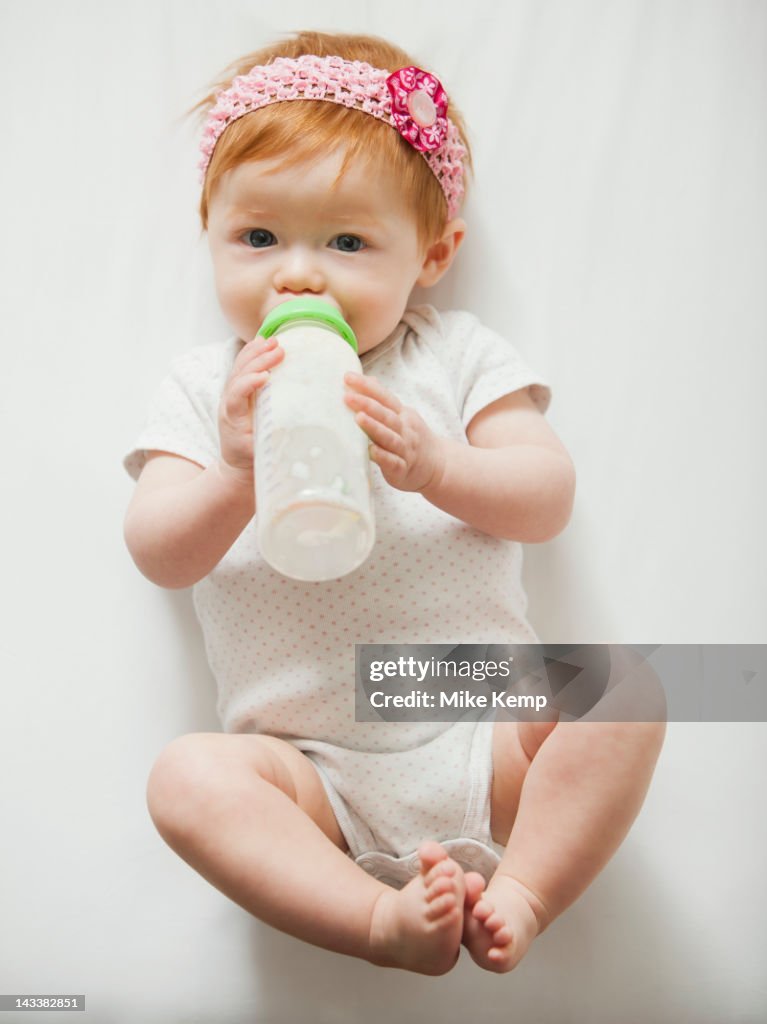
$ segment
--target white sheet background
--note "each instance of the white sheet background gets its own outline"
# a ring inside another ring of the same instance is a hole
[[[551,544],[527,550],[526,575],[533,621],[549,642],[761,642],[765,636],[765,437],[767,7],[757,0],[526,0],[365,4],[287,0],[274,5],[206,0],[134,2],[6,0],[0,5],[3,153],[0,169],[2,280],[3,570],[0,992],[86,992],[89,1018],[102,1024],[200,1022],[487,1021],[757,1022],[766,1016],[764,725],[672,725],[648,800],[627,842],[587,894],[538,941],[516,973],[502,978],[483,973],[466,957],[442,980],[388,972],[300,944],[256,923],[185,866],[156,835],[144,805],[144,780],[160,748],[182,732],[216,728],[213,691],[187,593],[164,593],[139,576],[121,542],[122,515],[132,487],[119,462],[139,427],[146,403],[174,354],[227,333],[217,311],[197,221],[196,132],[178,118],[225,63],[285,31],[306,27],[388,34],[438,73],[469,119],[478,179],[466,209],[470,231],[459,265],[432,296],[438,304],[464,306],[509,335],[554,384],[550,420],[574,456],[578,471],[578,504],[570,527]]]

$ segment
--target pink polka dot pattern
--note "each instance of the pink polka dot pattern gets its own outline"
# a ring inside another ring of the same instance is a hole
[[[218,685],[218,710],[225,732],[263,732],[292,741],[315,741],[367,753],[362,771],[381,798],[406,803],[407,789],[391,782],[407,776],[405,762],[377,757],[432,744],[455,723],[363,723],[354,721],[355,643],[498,643],[535,642],[537,637],[525,617],[527,601],[521,583],[522,547],[516,543],[492,538],[451,517],[420,496],[391,488],[373,465],[377,541],[370,557],[359,569],[340,580],[324,583],[302,583],[280,576],[259,557],[254,518],[215,569],[194,587],[194,604],[203,629],[208,657]],[[430,305],[408,310],[395,333],[362,359],[364,371],[373,373],[407,405],[413,405],[437,433],[466,443],[465,428],[477,411],[503,395],[525,387],[544,412],[551,396],[546,383],[529,368],[510,344],[464,312],[437,313]],[[123,464],[137,477],[148,449],[170,450],[205,466],[218,456],[217,411],[220,392],[240,344],[233,338],[225,345],[201,346],[177,360],[152,405],[146,426]],[[449,819],[459,791],[465,790],[465,764],[459,763],[462,743],[433,745],[435,770],[458,758],[436,796]]]

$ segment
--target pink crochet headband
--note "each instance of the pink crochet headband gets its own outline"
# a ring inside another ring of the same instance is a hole
[[[455,125],[447,116],[448,99],[439,79],[413,65],[392,73],[358,61],[348,61],[336,56],[323,57],[305,55],[294,59],[278,57],[268,64],[255,66],[245,75],[237,76],[228,88],[218,93],[204,128],[200,149],[203,155],[199,167],[203,183],[217,141],[228,125],[248,113],[273,103],[294,100],[322,100],[358,109],[391,125],[410,144],[422,154],[439,183],[447,200],[449,219],[457,214],[464,191],[463,160],[467,154]]]

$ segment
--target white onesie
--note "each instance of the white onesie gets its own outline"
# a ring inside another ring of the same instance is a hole
[[[392,488],[373,464],[376,544],[365,564],[341,580],[308,584],[280,576],[259,557],[254,518],[212,572],[194,586],[193,597],[218,691],[218,710],[225,733],[267,733],[292,743],[315,763],[353,857],[367,870],[397,886],[418,869],[414,849],[426,838],[440,839],[456,860],[489,876],[498,858],[490,849],[489,810],[492,773],[492,721],[435,723],[355,722],[355,644],[505,644],[538,642],[526,618],[527,600],[521,584],[522,547],[519,543],[493,538],[452,517],[417,494]],[[507,341],[464,311],[439,312],[424,305],[407,310],[395,331],[376,348],[360,357],[363,367],[408,406],[414,407],[437,434],[466,444],[466,426],[483,407],[525,386],[542,412],[549,406],[550,389]],[[221,392],[242,343],[234,337],[227,342],[196,347],[175,360],[151,406],[147,422],[123,465],[137,479],[149,450],[167,451],[207,466],[219,456],[217,417]]]

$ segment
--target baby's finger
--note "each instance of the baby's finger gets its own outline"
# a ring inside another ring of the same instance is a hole
[[[257,352],[250,359],[243,363],[239,369],[235,371],[235,375],[239,375],[244,373],[259,372],[267,369],[271,369],[283,360],[285,353],[283,348],[275,347],[265,351]]]
[[[406,463],[401,457],[392,453],[377,445],[371,443],[369,450],[370,459],[378,465],[385,477],[390,483],[394,483],[401,478],[406,471]]]
[[[349,390],[344,397],[345,403],[355,411],[365,412],[370,417],[379,421],[396,433],[400,433],[400,417],[390,406],[386,406],[376,399]]]
[[[262,387],[269,380],[269,374],[265,371],[260,372],[244,373],[231,380],[224,397],[224,412],[227,418],[233,420],[250,414],[250,400],[252,395]]]
[[[355,418],[357,422],[371,440],[379,447],[401,458],[405,457],[405,446],[401,435],[387,427],[364,412],[359,412]]]
[[[258,335],[243,346],[236,357],[232,365],[232,373],[239,372],[252,359],[257,356],[274,349],[277,345],[277,341],[276,337],[264,338]]]
[[[347,385],[360,393],[370,396],[397,413],[401,412],[402,404],[398,398],[384,387],[375,377],[361,375],[354,373],[347,373],[344,378]]]

